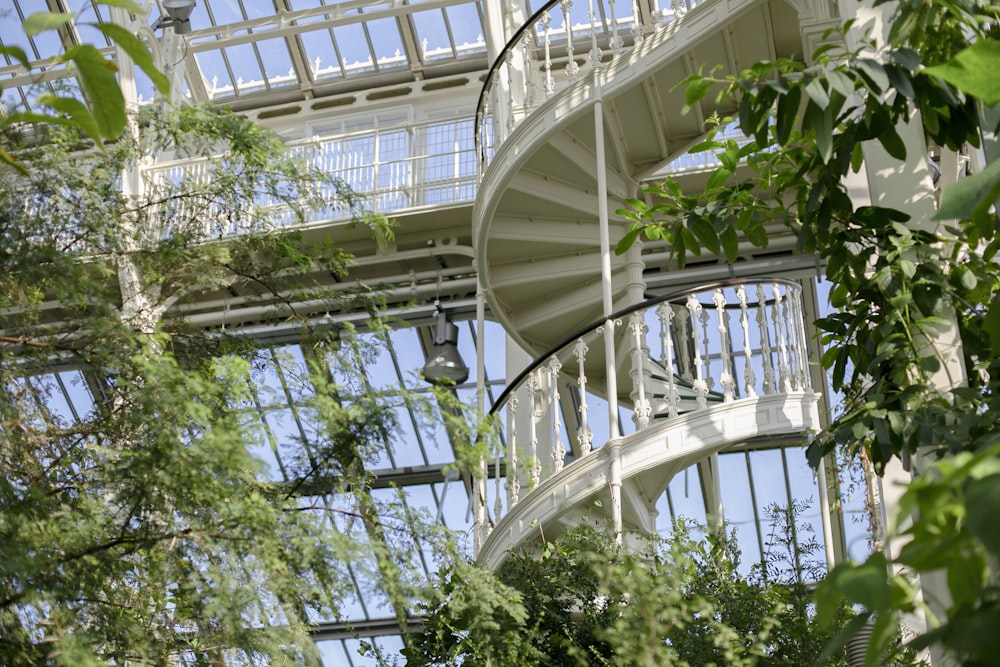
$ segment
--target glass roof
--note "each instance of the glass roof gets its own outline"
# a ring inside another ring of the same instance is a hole
[[[227,2],[204,0],[196,6],[191,18],[193,32],[187,37],[199,77],[188,71],[187,91],[194,99],[219,100],[282,89],[312,90],[315,86],[340,83],[343,87],[364,76],[398,73],[404,81],[429,75],[426,70],[436,65],[470,59],[472,68],[483,68],[486,50],[481,9],[477,2],[452,0],[406,4],[373,0],[333,3],[322,0],[277,0],[273,3],[239,0]]]
[[[197,101],[223,101],[254,95],[261,106],[268,103],[267,93],[297,91],[304,97],[320,85],[328,92],[359,86],[359,79],[388,74],[393,83],[433,77],[436,70],[454,72],[456,67],[481,70],[487,67],[482,8],[475,0],[437,0],[408,3],[374,0],[332,3],[321,0],[198,0],[190,19],[193,31],[185,38],[186,71],[182,92]],[[0,60],[0,79],[5,110],[30,109],[37,94],[54,85],[76,85],[64,67],[52,67],[50,59],[63,53],[67,45],[89,43],[112,52],[108,41],[95,26],[111,20],[111,9],[92,0],[72,4],[67,0],[15,0],[12,7],[0,11],[0,45],[21,47],[33,65],[31,76],[9,55]],[[73,25],[27,37],[20,23],[32,13],[47,11],[77,12]],[[142,75],[138,79],[140,101],[153,98],[152,86]],[[158,2],[146,2],[152,8],[145,24],[152,26],[161,14]],[[156,30],[158,38],[170,27]]]

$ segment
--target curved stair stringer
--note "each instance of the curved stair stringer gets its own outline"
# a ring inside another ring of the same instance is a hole
[[[622,438],[618,445],[623,484],[623,516],[629,530],[650,530],[652,503],[674,475],[710,455],[752,439],[782,438],[821,429],[818,405],[820,395],[812,392],[771,395],[734,401],[659,422],[641,431]],[[616,446],[609,443],[573,463],[523,496],[492,530],[476,557],[479,563],[496,570],[510,551],[525,547],[535,538],[556,536],[568,526],[586,521],[610,523],[608,501],[611,461]]]

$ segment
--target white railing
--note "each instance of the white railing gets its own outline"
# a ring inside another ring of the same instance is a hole
[[[593,454],[604,442],[594,426],[603,419],[595,404],[608,405],[601,396],[606,385],[603,336],[612,330],[615,337],[617,386],[631,382],[631,392],[621,397],[623,407],[632,413],[632,431],[637,433],[693,412],[711,410],[716,406],[764,396],[812,393],[800,285],[783,279],[720,282],[659,297],[619,312],[572,335],[534,362],[510,384],[489,412],[498,430],[491,469],[497,472],[486,484],[484,533],[537,487],[556,474]]]
[[[644,20],[642,8],[648,8],[645,0],[550,0],[517,31],[494,62],[487,76],[477,104],[475,131],[475,143],[481,171],[485,169],[495,152],[520,123],[542,104],[592,71],[599,65],[624,56],[651,34],[663,29],[704,0],[673,0],[668,8],[651,9]]]
[[[468,117],[389,128],[383,128],[292,142],[288,145],[307,165],[344,182],[367,202],[367,206],[381,213],[391,214],[410,209],[473,202],[477,186],[472,119]],[[186,159],[161,162],[143,168],[142,175],[148,187],[154,188],[166,183],[188,182],[194,186],[210,178],[209,159]],[[211,237],[228,236],[242,233],[245,222],[233,211],[220,211],[199,203],[205,210],[184,212],[178,219],[203,219]],[[349,219],[352,212],[331,190],[327,206],[311,212],[305,223]],[[286,227],[296,222],[296,218],[275,199],[262,195],[252,205],[273,208],[269,223],[275,227]]]

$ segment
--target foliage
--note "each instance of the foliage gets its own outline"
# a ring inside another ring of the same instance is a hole
[[[1000,276],[995,204],[1000,196],[1000,167],[995,163],[942,189],[936,220],[914,220],[906,213],[875,205],[857,205],[849,195],[845,178],[862,167],[866,152],[879,149],[902,164],[908,149],[902,128],[913,119],[931,145],[958,152],[996,129],[982,124],[987,105],[998,103],[995,72],[1000,65],[997,4],[977,1],[906,1],[897,4],[886,43],[873,43],[842,53],[831,43],[818,50],[810,65],[791,60],[758,63],[736,76],[719,78],[701,73],[685,81],[688,106],[714,92],[716,101],[731,103],[738,112],[733,120],[750,141],[720,140],[716,127],[695,150],[715,151],[720,163],[702,192],[691,195],[669,180],[650,189],[654,204],[632,199],[621,213],[634,222],[618,249],[623,252],[640,234],[667,242],[683,266],[685,255],[707,249],[735,262],[739,237],[764,247],[770,223],[783,223],[797,235],[799,250],[818,253],[832,282],[831,303],[836,312],[816,322],[827,350],[822,360],[845,403],[843,413],[809,447],[813,465],[839,445],[858,457],[861,448],[880,473],[893,458],[917,467],[917,476],[901,500],[897,521],[906,545],[895,564],[915,573],[945,572],[949,599],[932,600],[944,611],[939,627],[917,639],[915,647],[932,643],[946,647],[965,665],[1000,664],[993,633],[979,630],[998,625],[997,544],[982,528],[982,513],[998,511],[995,492],[997,389],[1000,370]],[[875,637],[867,658],[872,665],[895,632],[900,616],[922,606],[910,579],[887,572],[885,557],[876,553],[862,566],[840,566],[824,588],[824,600],[850,599],[876,620]],[[961,378],[947,362],[959,350]],[[913,181],[915,198],[930,187]],[[847,36],[858,34],[850,21],[845,27]]]
[[[117,79],[118,67],[112,58],[106,58],[95,45],[83,43],[71,45],[45,65],[45,69],[62,66],[70,68],[79,82],[80,90],[67,93],[48,91],[41,94],[34,100],[37,106],[50,108],[51,112],[24,112],[6,113],[0,117],[0,124],[7,126],[23,123],[55,124],[79,130],[102,148],[105,141],[117,139],[125,129],[126,123],[125,101]],[[102,33],[148,75],[159,91],[164,94],[168,93],[169,85],[167,78],[155,68],[149,49],[141,40],[127,29],[115,23],[97,22],[89,25]],[[27,36],[34,36],[46,31],[60,31],[72,26],[76,17],[73,13],[34,12],[25,19],[22,28]],[[30,72],[34,67],[24,50],[16,46],[2,45],[0,53],[18,63]],[[144,14],[145,10],[130,0],[95,0],[100,4],[121,8],[136,14]],[[17,162],[9,152],[0,146],[0,160],[16,166]]]
[[[495,576],[473,565],[457,563],[445,571],[435,599],[427,610],[427,625],[405,652],[409,665],[650,665],[846,665],[841,655],[816,662],[837,628],[852,616],[848,608],[840,605],[835,625],[819,625],[813,612],[812,595],[803,567],[812,568],[812,547],[787,561],[782,549],[796,543],[791,525],[800,509],[772,509],[774,531],[764,566],[757,564],[743,575],[735,535],[711,534],[704,540],[693,539],[690,525],[680,522],[670,538],[655,538],[623,548],[610,535],[579,527],[544,545],[539,554],[511,554]],[[891,658],[893,664],[905,664],[906,655]]]
[[[0,469],[0,653],[7,663],[22,665],[220,664],[224,662],[314,663],[319,659],[306,631],[316,619],[338,619],[353,576],[346,564],[387,581],[382,590],[364,591],[405,617],[415,586],[411,554],[438,538],[426,521],[373,498],[365,463],[397,430],[387,403],[364,389],[363,346],[351,336],[313,326],[312,314],[291,303],[305,292],[326,312],[345,306],[349,296],[328,294],[313,276],[345,271],[350,258],[343,252],[305,247],[298,235],[272,223],[300,220],[313,208],[342,207],[386,236],[392,231],[341,184],[305,167],[267,132],[233,115],[196,107],[150,110],[135,120],[143,132],[108,145],[106,151],[79,150],[76,133],[55,131],[49,144],[17,154],[28,169],[0,174]],[[206,331],[184,320],[176,305],[207,290],[238,288],[273,308],[273,320],[305,327],[304,362],[293,367],[234,331]],[[313,431],[297,442],[273,443],[259,412],[264,374],[283,367],[281,401],[288,394]],[[197,169],[142,190],[135,188],[135,166],[143,155],[204,156]],[[288,464],[286,484],[268,483],[258,452],[281,446]],[[75,399],[70,407],[58,398],[72,377]]]

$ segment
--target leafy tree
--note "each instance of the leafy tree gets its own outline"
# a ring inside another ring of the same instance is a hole
[[[639,234],[668,242],[682,264],[686,255],[707,249],[735,262],[738,237],[766,246],[766,223],[783,222],[798,236],[800,250],[817,253],[824,261],[835,313],[816,322],[827,350],[821,361],[844,398],[844,411],[808,448],[813,463],[840,446],[857,458],[862,450],[879,472],[894,458],[914,470],[916,476],[897,508],[903,547],[894,564],[918,575],[942,571],[947,582],[943,596],[925,590],[939,609],[926,608],[910,577],[888,573],[885,555],[877,552],[864,565],[838,567],[821,590],[821,611],[844,597],[864,609],[841,641],[868,617],[876,622],[867,662],[872,665],[895,635],[900,614],[923,610],[934,628],[914,640],[913,646],[942,646],[964,665],[1000,665],[1000,647],[995,630],[1000,624],[996,563],[1000,550],[991,518],[1000,510],[997,388],[1000,375],[1000,272],[995,258],[1000,245],[995,206],[1000,194],[1000,167],[995,160],[980,172],[943,187],[935,220],[913,220],[908,213],[876,205],[859,205],[850,198],[845,178],[860,168],[872,150],[899,161],[929,155],[931,145],[948,152],[976,146],[996,131],[995,105],[1000,103],[996,72],[1000,64],[1000,7],[990,1],[902,1],[895,4],[886,38],[845,50],[841,40],[833,39],[807,63],[791,60],[758,63],[736,76],[721,78],[702,73],[685,81],[688,105],[710,94],[737,111],[733,119],[751,141],[720,140],[714,129],[696,149],[716,152],[720,162],[703,192],[686,193],[671,180],[650,188],[655,205],[634,199],[624,212],[634,223],[618,249],[625,250]],[[951,341],[967,377],[943,381]],[[909,126],[924,137],[908,141]],[[846,36],[855,36],[859,29],[848,23]]]
[[[0,653],[9,665],[313,663],[319,660],[306,632],[315,619],[338,619],[350,579],[345,562],[368,568],[385,582],[381,593],[403,621],[418,586],[409,566],[419,544],[438,539],[427,523],[374,500],[365,463],[396,429],[384,400],[362,388],[364,347],[352,336],[311,326],[312,313],[298,305],[304,295],[324,311],[378,305],[327,292],[315,276],[345,274],[350,257],[333,247],[309,246],[272,220],[301,221],[313,209],[344,208],[384,240],[392,231],[342,184],[304,166],[270,133],[230,113],[191,107],[147,110],[134,120],[143,131],[108,145],[105,151],[81,149],[80,133],[55,127],[47,144],[16,153],[28,170],[7,169],[0,176],[0,545]],[[305,443],[287,443],[290,483],[269,483],[254,448],[271,447],[250,390],[271,354],[237,331],[206,331],[186,322],[176,306],[206,291],[237,286],[273,309],[272,320],[301,325],[305,365],[287,375],[285,391],[298,396],[295,407],[315,431]],[[202,169],[136,189],[136,163],[150,154],[191,159]],[[85,379],[92,400],[58,410],[55,394],[65,368]],[[334,530],[332,513],[354,532]]]
[[[447,569],[427,611],[427,624],[405,652],[409,665],[619,665],[660,667],[670,665],[846,665],[843,655],[821,658],[826,644],[852,615],[846,606],[839,606],[835,625],[820,625],[815,616],[807,571],[822,568],[812,562],[817,545],[802,552],[796,545],[789,525],[798,511],[773,509],[774,529],[765,567],[759,563],[744,575],[735,537],[712,533],[704,541],[693,538],[690,526],[681,521],[672,535],[622,547],[610,535],[585,528],[575,529],[544,545],[539,554],[511,554],[495,575],[476,566],[459,562]],[[907,655],[893,655],[891,664],[906,664]],[[783,551],[789,545],[796,553],[789,563]]]
[[[62,91],[46,90],[33,101],[38,108],[51,110],[29,112],[5,109],[0,116],[0,128],[6,129],[26,123],[58,124],[82,132],[99,146],[103,146],[105,141],[117,139],[126,128],[126,109],[125,100],[117,78],[118,66],[114,60],[106,57],[92,44],[82,43],[69,46],[47,63],[47,67],[65,66],[71,70],[79,83],[79,90]],[[148,47],[125,27],[113,22],[90,24],[102,33],[148,75],[158,90],[165,95],[169,91],[169,81],[155,67]],[[73,13],[45,12],[38,11],[28,16],[22,27],[28,37],[47,31],[55,31],[71,25],[76,17]],[[30,73],[33,65],[24,50],[16,46],[2,45],[0,53],[19,63]],[[122,9],[135,14],[145,14],[145,10],[130,0],[95,0],[100,4]],[[18,163],[4,147],[0,145],[0,160],[18,168]]]

